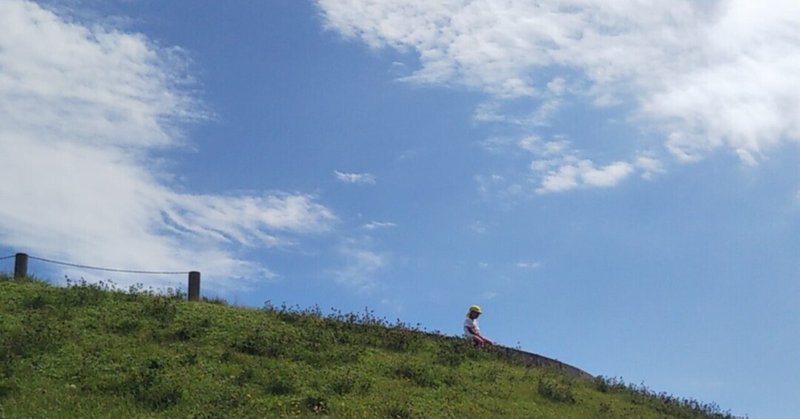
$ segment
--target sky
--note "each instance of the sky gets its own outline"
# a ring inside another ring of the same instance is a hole
[[[800,5],[797,1],[513,0],[272,0],[268,1],[0,0],[0,258],[22,252],[41,259],[112,269],[169,272],[201,271],[203,294],[251,308],[271,304],[362,312],[458,336],[468,305],[482,305],[481,330],[496,342],[555,358],[588,371],[719,406],[755,418],[791,418],[799,411],[800,263]],[[138,283],[157,289],[185,286],[186,276],[99,271],[32,260],[28,271],[53,282],[110,280],[122,288]],[[11,272],[14,259],[0,260],[0,271]]]

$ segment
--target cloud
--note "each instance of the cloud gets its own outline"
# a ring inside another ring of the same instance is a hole
[[[397,226],[395,223],[389,222],[380,222],[374,221],[363,225],[364,230],[365,229],[370,230],[375,230],[389,228],[393,228]]]
[[[342,261],[342,267],[331,272],[334,279],[338,283],[359,291],[365,291],[373,288],[377,282],[377,274],[387,268],[389,264],[389,257],[386,253],[382,253],[372,250],[368,238],[360,240],[352,239],[343,240],[338,249],[338,252]]]
[[[628,162],[618,161],[599,168],[590,160],[582,160],[578,161],[566,161],[554,169],[548,169],[543,175],[540,188],[536,192],[543,193],[564,191],[582,187],[610,187],[615,186],[630,175],[633,171],[633,167]]]
[[[500,294],[495,291],[483,291],[485,292],[481,293],[480,298],[482,300],[490,300],[494,299],[500,295]]]
[[[518,261],[516,265],[519,269],[534,270],[540,268],[543,264],[540,262]]]
[[[658,175],[666,173],[666,171],[662,162],[655,158],[647,155],[640,155],[634,160],[633,166],[642,171],[642,179],[651,180]]]
[[[611,3],[594,0],[496,1],[467,2],[458,0],[432,2],[424,0],[316,0],[328,27],[350,38],[360,40],[373,48],[394,48],[418,54],[419,68],[403,79],[411,82],[464,87],[488,93],[495,99],[477,110],[475,119],[486,122],[545,124],[565,100],[586,101],[600,107],[621,103],[632,105],[631,120],[655,128],[663,134],[665,148],[679,161],[696,161],[721,148],[737,154],[745,164],[756,164],[765,153],[789,142],[800,142],[800,49],[800,3],[792,0],[773,0],[768,7],[745,0],[713,1],[620,1]],[[606,185],[627,169],[614,162],[608,167],[587,170],[586,182]],[[509,116],[498,103],[527,101],[528,116]],[[565,172],[561,178],[566,186],[571,176]],[[596,177],[591,170],[602,170]]]
[[[338,180],[345,183],[358,184],[365,184],[372,185],[376,183],[376,180],[374,175],[367,173],[349,173],[337,171],[333,171],[337,179]]]
[[[161,48],[142,34],[128,33],[95,23],[79,23],[27,0],[0,1],[0,162],[5,178],[0,184],[0,243],[39,256],[97,266],[144,270],[201,270],[207,286],[222,288],[243,286],[243,281],[227,281],[232,278],[268,278],[276,275],[263,266],[234,256],[240,246],[275,246],[288,244],[301,235],[325,232],[337,220],[334,214],[311,195],[275,192],[252,195],[199,195],[177,190],[157,153],[188,144],[182,136],[182,127],[191,122],[208,119],[209,113],[193,95],[187,58],[179,48]],[[148,278],[127,278],[122,281],[148,282]]]
[[[534,185],[533,193],[540,194],[562,192],[577,189],[614,187],[638,172],[644,180],[653,180],[659,175],[666,173],[665,165],[652,153],[641,152],[626,160],[618,160],[603,164],[598,163],[586,157],[583,151],[575,149],[571,141],[562,136],[556,136],[548,140],[535,135],[528,135],[516,140],[510,137],[493,137],[479,143],[488,152],[516,159],[527,159],[527,170],[520,175],[516,173],[506,175],[476,176],[479,190],[487,198],[511,199],[517,196],[526,196],[531,190],[530,185]]]
[[[488,228],[485,224],[480,221],[475,221],[467,227],[469,231],[470,231],[476,234],[481,235],[485,234],[488,232]]]

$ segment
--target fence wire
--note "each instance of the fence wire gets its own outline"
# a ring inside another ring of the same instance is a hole
[[[52,260],[28,255],[28,258],[34,260],[47,263],[83,269],[95,270],[102,271],[122,273],[141,274],[170,275],[187,275],[190,271],[157,271],[135,270],[122,269],[99,267],[72,263]]]
[[[4,260],[13,258],[17,255],[9,255],[11,256],[0,257],[0,260]]]

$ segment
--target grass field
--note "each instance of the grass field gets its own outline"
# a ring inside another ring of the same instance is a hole
[[[475,349],[458,338],[422,332],[413,327],[376,318],[369,312],[354,314],[269,306],[259,309],[232,307],[221,301],[188,303],[180,294],[160,295],[137,287],[122,291],[104,284],[74,283],[62,288],[35,279],[16,281],[0,275],[0,418],[126,417],[203,418],[341,417],[347,418],[730,418],[715,405],[680,399],[624,384],[614,379],[575,380],[548,368],[527,367],[504,358],[499,352]]]

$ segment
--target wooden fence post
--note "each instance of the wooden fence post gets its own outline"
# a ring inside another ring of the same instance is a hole
[[[196,271],[190,271],[188,279],[188,301],[200,301],[200,280],[201,276],[200,272]]]
[[[28,254],[23,253],[17,253],[15,256],[14,279],[21,279],[27,277]]]

